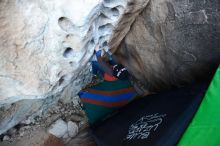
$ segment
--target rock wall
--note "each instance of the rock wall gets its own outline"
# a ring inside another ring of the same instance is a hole
[[[108,44],[116,37],[121,38],[115,43],[117,46],[129,30],[136,16],[141,12],[148,2],[144,0],[83,0],[85,1],[77,0],[52,0],[15,0],[0,0],[0,28],[1,32],[0,37],[0,112],[0,134],[4,132],[29,116],[43,111],[46,112],[49,107],[54,104],[60,99],[66,102],[73,100],[76,95],[80,90],[84,86],[91,81],[91,67],[89,63],[94,51],[95,47],[108,49]],[[121,24],[123,19],[128,13],[130,18],[126,20],[126,25],[122,31],[117,31],[117,26]]]
[[[1,34],[0,38],[1,38],[0,44],[1,48],[0,53],[1,60],[0,64],[1,68],[0,73],[0,104],[15,102],[22,99],[31,99],[44,98],[49,95],[53,95],[59,92],[73,80],[78,77],[82,78],[84,77],[78,75],[79,73],[86,65],[93,52],[95,45],[92,41],[92,36],[89,30],[91,24],[86,21],[93,21],[94,18],[99,11],[101,3],[99,0],[83,2],[75,1],[28,1],[26,0],[16,1],[2,0],[0,6],[0,19],[2,23],[0,24]]]
[[[91,80],[91,76],[89,72],[90,67],[87,63],[93,52],[94,45],[89,48],[84,46],[88,43],[91,36],[87,30],[89,26],[86,24],[85,20],[90,20],[94,19],[93,16],[88,15],[92,12],[96,13],[101,4],[100,1],[85,1],[87,5],[83,5],[84,3],[77,1],[46,1],[22,0],[18,1],[4,0],[0,2],[0,18],[1,22],[0,27],[1,32],[0,39],[0,56],[1,60],[0,65],[0,105],[1,109],[0,126],[0,134],[17,124],[28,116],[40,112],[47,110],[50,106],[56,103],[59,99],[66,100],[73,100],[79,90]],[[88,36],[88,40],[83,43],[82,39]],[[74,24],[70,24],[70,20],[74,22]],[[76,13],[80,10],[79,14]]]
[[[131,28],[131,29],[122,42],[117,51],[118,56],[134,76],[143,83],[148,90],[155,91],[173,87],[178,87],[186,84],[203,80],[211,77],[216,68],[220,62],[220,1],[218,0],[209,1],[201,0],[193,0],[195,1],[187,0],[151,0],[144,10],[136,19]],[[118,48],[111,47],[115,50]]]

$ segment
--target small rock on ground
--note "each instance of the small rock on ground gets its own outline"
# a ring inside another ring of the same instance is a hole
[[[71,138],[75,137],[78,133],[79,129],[78,130],[78,125],[75,123],[71,121],[69,121],[68,124],[68,134]]]
[[[54,124],[52,124],[48,131],[49,133],[59,138],[62,138],[65,134],[66,132],[67,134],[67,123],[61,119],[57,120]]]

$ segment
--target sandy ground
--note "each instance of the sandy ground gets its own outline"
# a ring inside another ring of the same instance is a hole
[[[52,135],[49,134],[42,129],[37,129],[37,130],[32,132],[31,134],[21,138],[21,139],[18,140],[11,143],[7,141],[2,142],[1,141],[0,146],[64,146],[64,144],[61,140],[57,138]]]
[[[56,137],[46,132],[45,129],[40,129],[40,128],[35,131],[34,131],[28,135],[25,136],[20,139],[15,141],[11,143],[7,141],[1,142],[0,141],[0,146],[96,146],[96,145],[93,138],[89,134],[88,129],[85,129],[81,131],[80,132],[77,136],[71,139],[67,142],[64,142],[63,140]]]

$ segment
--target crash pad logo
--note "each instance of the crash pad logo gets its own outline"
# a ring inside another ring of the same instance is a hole
[[[167,114],[159,115],[157,112],[156,114],[148,115],[142,117],[137,121],[134,124],[130,125],[128,133],[126,137],[126,140],[143,139],[147,139],[151,132],[156,131],[160,124],[162,124],[163,120],[163,119],[166,115]]]

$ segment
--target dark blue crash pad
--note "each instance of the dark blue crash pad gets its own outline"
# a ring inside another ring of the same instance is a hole
[[[209,84],[204,83],[204,84],[193,85],[189,87],[185,88],[178,89],[148,96],[137,100],[128,105],[120,110],[113,116],[100,124],[92,126],[92,133],[97,142],[99,146],[172,146],[176,145],[190,122],[191,121],[201,102],[208,85]]]

